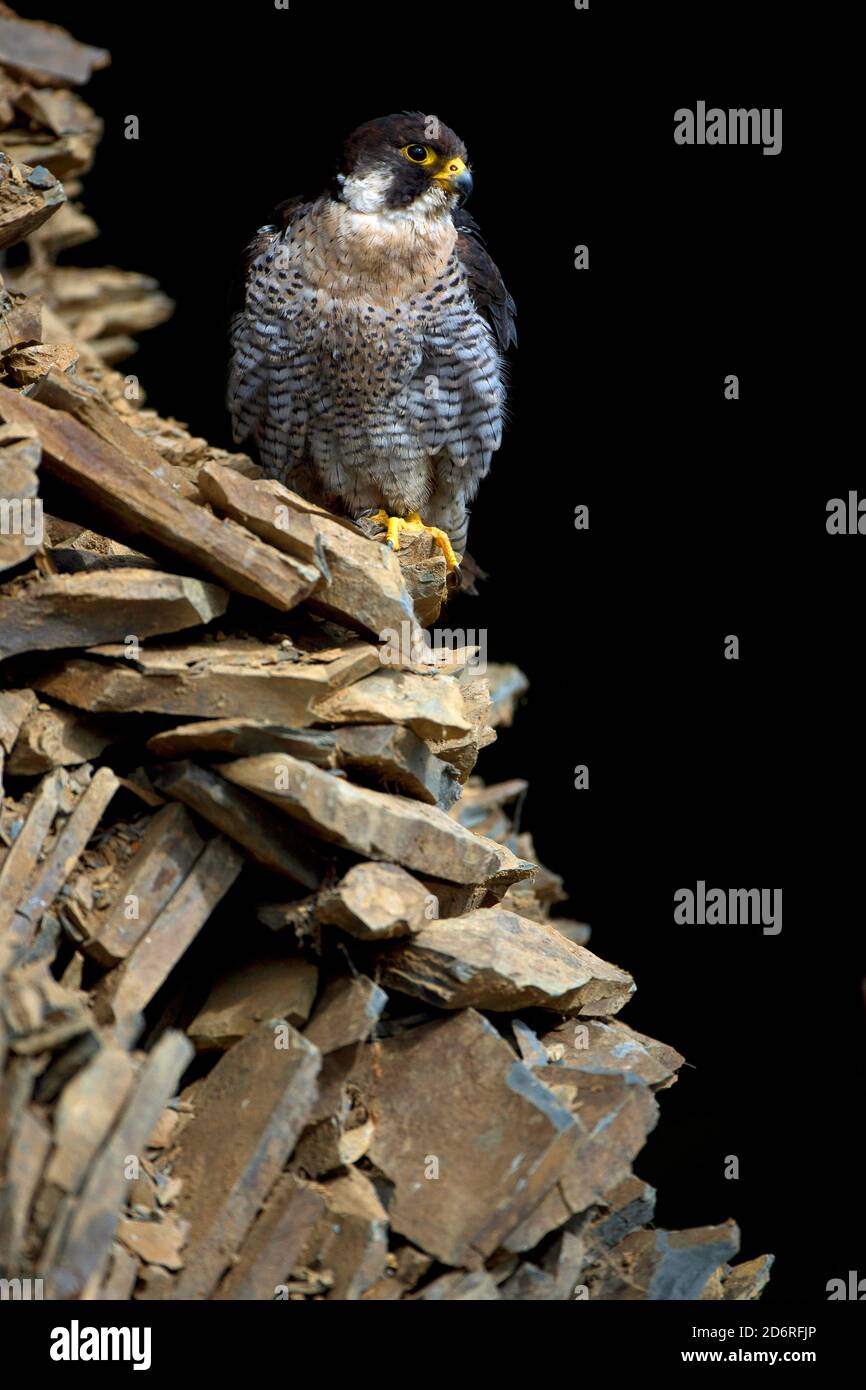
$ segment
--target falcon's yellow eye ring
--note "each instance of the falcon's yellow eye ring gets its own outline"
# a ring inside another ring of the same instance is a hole
[[[401,148],[400,153],[411,162],[415,164],[424,166],[433,164],[436,160],[436,156],[432,150],[427,145],[411,144]]]

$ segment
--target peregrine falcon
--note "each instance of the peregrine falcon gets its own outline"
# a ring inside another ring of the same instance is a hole
[[[501,441],[505,400],[503,355],[515,338],[514,303],[463,204],[472,187],[466,148],[454,132],[432,117],[404,112],[361,125],[346,141],[331,189],[313,200],[291,199],[278,210],[279,224],[262,227],[246,253],[242,304],[232,318],[228,400],[236,442],[255,441],[265,472],[309,499],[355,518],[371,514],[387,528],[387,542],[397,550],[401,531],[430,531],[452,569],[465,551],[469,507]]]

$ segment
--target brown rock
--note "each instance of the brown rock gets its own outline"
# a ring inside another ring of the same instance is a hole
[[[386,789],[396,789],[405,794],[447,811],[460,797],[460,788],[456,770],[452,765],[431,753],[426,743],[409,729],[386,724],[375,725],[344,726],[331,735],[335,741],[339,765],[371,776]]]
[[[549,1067],[532,1070],[560,1105],[575,1117],[576,1131],[568,1158],[562,1163],[556,1187],[502,1242],[507,1250],[524,1251],[533,1249],[551,1231],[604,1199],[605,1192],[630,1176],[630,1165],[657,1121],[658,1107],[650,1090],[633,1075],[597,1075],[589,1065],[586,1069]]]
[[[321,892],[317,901],[316,917],[322,924],[337,926],[361,939],[378,940],[407,935],[418,931],[436,914],[437,906],[435,898],[418,880],[397,865],[384,863],[360,863],[352,867],[340,882],[332,888]]]
[[[46,1180],[72,1194],[77,1191],[90,1165],[107,1137],[133,1085],[135,1069],[129,1054],[118,1048],[104,1047],[64,1088],[55,1110],[53,1131],[54,1149],[46,1173]]]
[[[740,1234],[735,1222],[729,1221],[723,1225],[670,1232],[659,1229],[637,1231],[607,1252],[603,1263],[588,1268],[584,1276],[591,1300],[601,1299],[624,1301],[681,1301],[698,1299],[720,1263],[725,1262],[739,1250]]]
[[[132,856],[121,878],[113,901],[103,913],[91,919],[91,936],[81,942],[82,949],[103,965],[111,966],[125,959],[148,932],[189,873],[204,849],[204,843],[187,811],[178,804],[162,807],[150,820],[137,852]]]
[[[106,721],[94,720],[71,711],[44,707],[32,711],[22,723],[17,740],[7,764],[10,774],[27,776],[48,771],[58,767],[79,765],[100,755],[103,750],[117,739],[118,735]]]
[[[153,778],[155,786],[167,795],[179,799],[239,845],[255,862],[310,889],[316,889],[324,874],[324,861],[286,826],[284,819],[268,810],[258,798],[247,795],[213,772],[187,760],[158,769]]]
[[[564,1301],[572,1299],[586,1261],[586,1250],[583,1238],[565,1230],[556,1239],[551,1248],[541,1255],[539,1264],[526,1261],[520,1264],[516,1272],[501,1284],[501,1296],[506,1299],[521,1301]]]
[[[119,784],[118,779],[109,767],[101,767],[94,775],[56,839],[51,849],[39,866],[18,904],[17,913],[22,922],[28,924],[29,931],[24,929],[25,936],[32,932],[43,912],[50,908],[55,898],[72,872]]]
[[[217,511],[238,520],[274,547],[319,565],[324,573],[308,601],[313,608],[352,627],[379,637],[386,629],[400,630],[402,624],[416,622],[412,602],[404,584],[398,556],[380,547],[375,553],[371,542],[353,527],[321,513],[298,508],[298,496],[274,480],[252,480],[210,463],[199,472],[199,487]]]
[[[423,739],[440,740],[462,737],[471,727],[466,717],[459,683],[455,677],[446,675],[421,675],[410,671],[387,669],[368,676],[349,689],[340,690],[318,702],[320,721],[338,724],[394,724],[407,727]]]
[[[431,1258],[407,1243],[386,1257],[386,1268],[384,1276],[368,1288],[363,1296],[364,1300],[387,1301],[396,1301],[412,1291],[433,1263]]]
[[[764,1255],[753,1260],[733,1266],[724,1263],[711,1277],[700,1296],[701,1301],[746,1301],[759,1299],[769,1280],[774,1259],[773,1255]]]
[[[138,1282],[134,1295],[135,1300],[150,1301],[159,1301],[170,1297],[174,1282],[174,1277],[169,1271],[159,1265],[138,1265]]]
[[[128,1158],[141,1150],[165,1102],[175,1093],[180,1076],[192,1055],[192,1047],[179,1033],[166,1032],[144,1061],[130,1098],[95,1163],[91,1165],[82,1191],[69,1216],[60,1211],[56,1225],[62,1236],[49,1237],[48,1246],[54,1245],[58,1252],[46,1270],[46,1292],[53,1298],[75,1298],[108,1257],[124,1196]]]
[[[461,783],[465,783],[472,772],[480,751],[496,739],[495,731],[488,722],[490,703],[489,690],[486,677],[466,674],[458,678],[461,704],[468,726],[465,731],[429,738],[431,751],[441,759],[453,765]]]
[[[295,1264],[300,1260],[303,1250],[325,1209],[324,1198],[312,1187],[290,1174],[284,1174],[277,1180],[271,1195],[258,1215],[238,1253],[237,1263],[229,1271],[213,1295],[216,1300],[273,1300]]]
[[[229,596],[225,590],[198,580],[162,573],[158,570],[127,568],[51,576],[40,580],[16,596],[0,596],[0,660],[24,652],[122,641],[128,633],[142,639],[208,623],[225,611]]]
[[[177,1270],[183,1267],[182,1251],[188,1232],[188,1224],[169,1216],[163,1216],[161,1220],[123,1220],[118,1224],[117,1238],[126,1249],[147,1264],[160,1266],[169,1270]]]
[[[9,1180],[4,1192],[3,1222],[0,1226],[0,1268],[17,1272],[20,1266],[31,1209],[51,1146],[51,1133],[45,1121],[34,1110],[24,1110],[11,1140],[8,1158]]]
[[[0,798],[3,794],[3,775],[6,762],[13,749],[22,726],[34,710],[37,702],[34,692],[28,689],[0,691]]]
[[[0,251],[26,238],[53,214],[64,201],[66,196],[62,185],[50,174],[44,181],[42,175],[48,173],[44,169],[34,178],[34,169],[23,163],[15,164],[4,154],[0,154]],[[7,22],[0,18],[0,55],[2,55],[3,24]]]
[[[173,1174],[185,1184],[178,1202],[178,1215],[191,1223],[184,1267],[170,1295],[174,1299],[201,1299],[210,1297],[247,1234],[256,1215],[267,1198],[306,1121],[316,1093],[316,1082],[321,1060],[318,1050],[287,1024],[277,1026],[269,1020],[229,1050],[207,1076],[196,1095],[196,1114],[181,1134]],[[220,1182],[213,1182],[213,1172],[220,1172]]]
[[[307,1127],[296,1145],[291,1165],[295,1170],[311,1178],[322,1178],[355,1164],[368,1152],[374,1132],[374,1123],[369,1119],[348,1129],[343,1114],[335,1114]]]
[[[87,81],[93,70],[105,67],[111,59],[105,50],[80,43],[59,26],[22,19],[7,11],[0,19],[0,62],[27,76],[32,76],[38,83],[79,84]]]
[[[29,933],[29,919],[16,912],[28,883],[34,875],[37,858],[42,850],[58,809],[64,788],[62,774],[53,771],[42,780],[30,804],[25,821],[0,867],[0,977],[12,961]]]
[[[108,1269],[100,1287],[98,1297],[100,1301],[127,1301],[132,1299],[139,1268],[138,1260],[116,1242],[112,1246],[108,1263]]]
[[[168,648],[143,648],[134,660],[128,658],[122,647],[106,646],[94,649],[90,659],[73,658],[33,681],[36,688],[52,697],[91,712],[150,712],[211,718],[241,715],[304,727],[319,720],[318,701],[346,682],[357,680],[378,663],[374,647],[359,643],[349,646],[333,660],[304,660],[298,653],[250,640],[228,640]]]
[[[310,594],[319,578],[319,572],[268,546],[234,523],[217,521],[210,513],[176,494],[162,482],[70,416],[27,399],[0,384],[0,418],[15,424],[26,423],[36,426],[43,450],[43,466],[112,516],[127,533],[146,537],[209,573],[229,589],[256,598],[284,612]]]
[[[369,1179],[358,1170],[350,1168],[344,1176],[339,1176],[319,1185],[318,1189],[326,1204],[327,1214],[319,1223],[317,1234],[309,1249],[315,1251],[318,1267],[331,1270],[335,1281],[327,1297],[334,1300],[355,1301],[383,1275],[386,1261],[388,1218]]]
[[[283,1018],[297,1028],[307,1022],[316,995],[318,976],[317,966],[300,957],[269,957],[245,964],[227,973],[216,983],[205,1004],[188,1027],[188,1033],[199,1049],[227,1049],[254,1031],[267,1019]]]
[[[78,349],[69,344],[41,344],[19,345],[4,354],[2,365],[5,374],[10,374],[21,387],[31,387],[53,370],[63,373],[69,370],[77,363],[79,356]]]
[[[389,1208],[390,1227],[445,1264],[477,1268],[536,1205],[556,1181],[577,1131],[573,1118],[513,1055],[513,1051],[482,1016],[468,1009],[379,1044],[375,1071],[361,1084],[377,1123],[369,1157],[396,1187]]]
[[[616,1245],[634,1230],[651,1222],[655,1211],[656,1191],[649,1185],[632,1174],[603,1195],[604,1200],[597,1213],[584,1227],[587,1247],[591,1249]]]
[[[7,291],[0,282],[0,353],[22,343],[31,343],[42,338],[42,306],[40,298]],[[56,220],[69,205],[63,204],[52,220]]]
[[[192,754],[221,754],[244,757],[268,753],[284,752],[323,767],[337,766],[336,739],[331,731],[292,728],[285,725],[274,724],[262,719],[237,717],[229,719],[201,720],[162,732],[150,737],[147,748],[159,757],[182,759]]]
[[[90,429],[106,443],[115,447],[126,457],[135,461],[181,496],[202,501],[191,470],[174,466],[164,458],[148,440],[130,426],[99,392],[82,380],[54,370],[42,377],[33,394],[34,398],[53,409],[66,412]]]
[[[104,979],[97,989],[94,1000],[98,1018],[105,1019],[112,1016],[117,1020],[146,1008],[240,872],[243,862],[242,856],[228,840],[218,836],[208,844],[168,903],[120,966]]]
[[[607,1016],[621,1008],[635,990],[630,976],[539,923],[528,921],[500,908],[479,909],[462,917],[429,922],[412,938],[389,947],[380,957],[384,985],[416,996],[443,1009],[471,1007],[496,1010],[516,1010],[536,1006],[571,1015]]]
[[[414,1296],[419,1301],[499,1301],[501,1296],[494,1280],[485,1270],[476,1270],[468,1273],[456,1272],[444,1275],[427,1285],[422,1292]]]
[[[580,1025],[565,1022],[543,1035],[540,1041],[550,1061],[620,1074],[633,1073],[654,1089],[664,1089],[676,1082],[676,1073],[685,1060],[675,1049],[637,1032],[618,1019],[604,1023],[588,1020]]]
[[[337,977],[328,984],[316,1008],[315,1013],[303,1035],[325,1055],[366,1040],[371,1034],[387,1003],[387,993],[365,976],[352,977]]]
[[[349,784],[318,768],[285,755],[263,756],[235,761],[220,768],[225,778],[266,799],[318,834],[365,857],[396,862],[416,870],[459,882],[476,882],[494,875],[498,868],[495,850],[486,842],[466,831],[437,808]]]

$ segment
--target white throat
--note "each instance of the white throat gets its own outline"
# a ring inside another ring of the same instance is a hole
[[[363,174],[338,175],[338,181],[341,186],[343,200],[352,211],[363,214],[376,214],[383,222],[410,223],[420,229],[433,220],[437,221],[450,211],[452,197],[443,185],[433,183],[411,203],[403,207],[392,208],[387,206],[387,198],[393,182],[393,172],[386,170],[374,170]]]

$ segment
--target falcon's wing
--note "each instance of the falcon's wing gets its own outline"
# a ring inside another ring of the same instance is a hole
[[[454,223],[458,230],[457,255],[466,272],[475,303],[493,327],[499,350],[504,353],[517,339],[515,319],[516,311],[515,302],[505,286],[502,276],[486,249],[477,224],[469,213],[462,209],[454,213]]]
[[[302,393],[293,389],[297,384],[292,359],[298,349],[293,348],[286,306],[274,305],[259,274],[259,260],[284,233],[285,229],[310,203],[302,197],[283,202],[274,214],[275,223],[261,228],[246,250],[233,287],[230,326],[231,357],[227,394],[234,440],[239,444],[251,439],[256,442],[265,465],[284,472],[303,449],[307,413]]]
[[[494,453],[500,447],[505,402],[503,353],[516,338],[514,321],[515,307],[500,274],[486,250],[474,220],[462,210],[453,215],[457,231],[456,254],[469,288],[468,298],[451,303],[447,294],[440,299],[435,330],[428,337],[417,375],[411,386],[409,410],[419,420],[422,439],[432,455],[438,455],[438,477],[441,487],[471,496],[488,470]],[[458,471],[448,483],[448,460]]]

